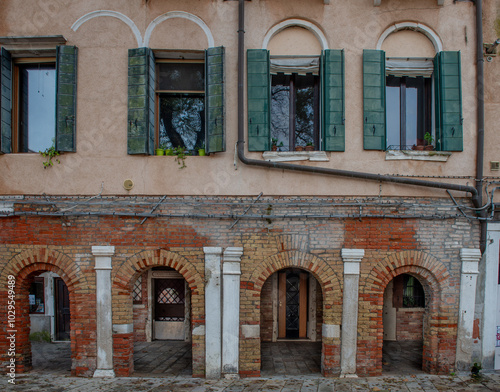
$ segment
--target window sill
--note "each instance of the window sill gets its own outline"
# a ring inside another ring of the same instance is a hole
[[[276,162],[299,161],[307,161],[305,160],[314,161],[329,161],[326,152],[322,151],[283,151],[285,152],[277,151],[267,151],[263,153],[263,159],[267,161]]]
[[[385,160],[412,160],[427,161],[446,162],[451,155],[451,152],[441,151],[427,151],[405,150],[387,150]]]

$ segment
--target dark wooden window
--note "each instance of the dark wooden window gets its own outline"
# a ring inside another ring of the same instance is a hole
[[[158,60],[156,66],[157,83],[156,90],[158,112],[157,130],[156,134],[157,145],[166,148],[174,148],[181,147],[191,150],[201,148],[205,143],[205,65],[203,61],[194,60],[179,62],[164,60]]]
[[[44,277],[36,277],[30,287],[29,294],[29,309],[30,313],[43,314],[45,313],[44,292]]]
[[[411,149],[413,145],[424,145],[424,136],[426,132],[432,133],[432,107],[431,78],[417,77],[396,77],[388,75],[386,81],[386,99],[387,133],[387,149]]]
[[[403,274],[394,278],[393,283],[393,307],[398,308],[421,308],[425,307],[425,294],[422,285],[416,277],[408,274]]]
[[[294,74],[288,75],[282,74],[272,75],[271,84],[271,137],[277,139],[282,151],[293,151],[296,146],[305,146],[312,143],[317,150],[319,145],[319,77],[311,74],[303,75]]]
[[[28,61],[19,60],[14,63],[13,104],[13,141],[12,148],[13,152],[36,152],[43,151],[55,144],[56,128],[55,117],[56,101],[56,72],[54,59],[48,59],[44,61],[35,63]]]

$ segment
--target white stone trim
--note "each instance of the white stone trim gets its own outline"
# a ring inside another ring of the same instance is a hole
[[[136,39],[138,46],[139,47],[143,45],[143,41],[142,36],[138,28],[134,22],[130,18],[123,14],[119,12],[110,10],[96,10],[88,13],[78,19],[71,27],[72,30],[76,32],[81,25],[86,22],[92,19],[99,17],[105,17],[105,16],[117,18],[126,24],[132,31]]]
[[[300,161],[305,161],[305,160],[322,162],[324,161],[328,162],[329,159],[325,151],[267,151],[262,154],[264,160],[274,162]]]
[[[208,47],[214,47],[215,45],[213,36],[209,28],[203,20],[197,16],[183,11],[171,11],[159,16],[152,21],[148,26],[145,33],[143,46],[149,47],[149,43],[152,33],[156,26],[169,19],[176,18],[181,18],[186,19],[195,23],[202,29],[205,34],[207,38],[208,43]]]
[[[446,162],[452,154],[451,152],[441,151],[402,150],[401,150],[387,150],[385,158],[386,161],[391,160],[412,160],[425,161]]]
[[[113,324],[113,333],[118,334],[125,334],[134,332],[133,323],[130,323],[128,324]]]
[[[194,336],[205,336],[205,326],[203,325],[199,325],[194,328],[193,327],[192,334]]]
[[[385,30],[381,35],[377,43],[376,48],[377,50],[381,50],[383,42],[389,35],[398,31],[407,29],[419,32],[425,35],[432,43],[436,52],[437,53],[443,50],[443,45],[441,40],[437,34],[429,27],[420,23],[410,22],[399,22],[401,23],[396,23]]]
[[[115,251],[115,247],[113,246],[92,246],[92,254],[95,256],[110,256],[114,255]]]
[[[281,22],[274,26],[268,31],[263,40],[262,49],[267,49],[270,41],[274,36],[283,30],[287,28],[296,26],[304,28],[310,31],[317,38],[320,43],[323,50],[329,49],[328,43],[326,37],[320,29],[314,24],[308,21],[303,20],[299,19],[288,19]]]
[[[14,203],[12,202],[1,202],[0,200],[0,213],[3,214],[10,214],[14,212]]]
[[[260,325],[242,325],[241,328],[241,333],[243,337],[243,338],[247,339],[260,338]]]
[[[323,324],[322,327],[322,336],[326,338],[339,338],[340,336],[340,325]]]
[[[351,249],[343,248],[341,251],[341,256],[344,262],[344,263],[349,262],[357,262],[357,263],[361,262],[362,258],[363,258],[365,253],[364,249]]]

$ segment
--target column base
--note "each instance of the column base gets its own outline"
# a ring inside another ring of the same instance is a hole
[[[339,378],[357,378],[359,377],[355,374],[341,374]]]
[[[94,372],[93,377],[96,378],[113,378],[115,377],[115,373],[114,370],[110,369],[98,369]]]

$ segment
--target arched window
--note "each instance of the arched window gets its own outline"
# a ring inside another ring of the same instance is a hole
[[[403,274],[394,278],[393,291],[393,306],[396,308],[421,308],[425,307],[425,294],[422,285],[416,277],[408,274]]]

